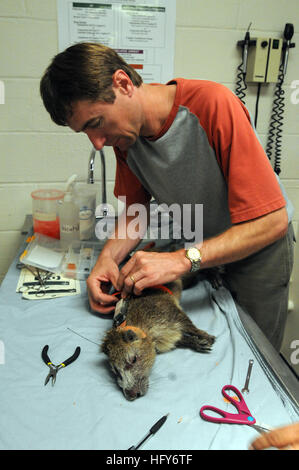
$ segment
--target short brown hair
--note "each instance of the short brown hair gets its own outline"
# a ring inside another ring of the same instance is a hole
[[[124,70],[130,78],[135,86],[138,87],[142,84],[142,79],[139,74],[118,55],[114,50],[99,43],[78,43],[68,48],[64,51],[56,55],[42,77],[40,85],[40,91],[43,102],[52,119],[56,124],[66,126],[68,118],[72,115],[72,104],[79,100],[101,101],[111,103],[115,101],[115,96],[112,86],[112,77],[115,71],[119,69]]]

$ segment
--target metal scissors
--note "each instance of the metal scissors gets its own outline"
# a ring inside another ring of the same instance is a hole
[[[272,430],[263,426],[258,423],[249,410],[243,397],[241,393],[235,386],[231,385],[225,385],[222,389],[222,395],[237,409],[238,413],[229,413],[213,406],[208,405],[201,407],[200,412],[200,416],[204,419],[211,422],[218,423],[243,424],[251,426],[259,432],[261,433],[266,432]],[[237,400],[226,392],[230,390],[232,391],[237,395],[238,400]],[[210,414],[206,414],[205,411],[211,411],[221,416],[222,417],[211,416]]]

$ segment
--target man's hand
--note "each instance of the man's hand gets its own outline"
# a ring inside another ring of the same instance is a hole
[[[251,449],[260,450],[266,449],[270,447],[274,447],[281,450],[299,450],[299,422],[294,424],[279,428],[263,434],[258,438],[251,444]]]
[[[183,249],[174,252],[157,252],[137,251],[130,259],[121,270],[117,283],[117,290],[122,291],[124,296],[128,293],[134,292],[136,295],[140,295],[143,289],[149,287],[159,284],[170,282],[180,277],[181,275],[190,270],[191,265],[189,260],[185,256],[185,250]]]
[[[107,314],[111,312],[115,309],[115,304],[118,299],[114,296],[108,294],[111,284],[115,286],[119,275],[119,270],[117,264],[109,257],[100,257],[97,263],[90,274],[86,282],[90,306],[92,310],[100,313]]]

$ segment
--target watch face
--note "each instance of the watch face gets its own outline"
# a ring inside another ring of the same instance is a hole
[[[191,259],[196,261],[200,259],[200,253],[198,249],[196,248],[190,248],[188,251],[188,257]]]

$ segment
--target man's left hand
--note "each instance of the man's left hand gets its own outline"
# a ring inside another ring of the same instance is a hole
[[[130,259],[121,270],[117,283],[117,287],[122,293],[125,298],[128,293],[134,292],[135,295],[140,295],[143,289],[153,286],[170,282],[175,280],[185,273],[189,271],[191,266],[189,261],[185,256],[185,250],[182,249],[174,252],[155,252],[137,251]]]

